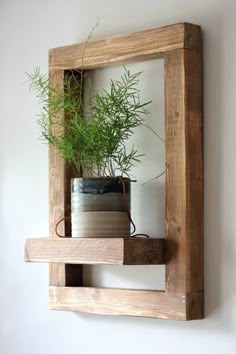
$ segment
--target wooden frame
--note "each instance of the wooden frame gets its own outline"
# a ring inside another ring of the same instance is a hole
[[[135,33],[110,37],[109,38],[88,43],[83,60],[83,68],[87,70],[119,64],[162,57],[165,63],[165,107],[166,141],[166,224],[165,259],[159,254],[160,263],[166,262],[166,291],[150,291],[98,288],[84,288],[82,282],[82,264],[69,264],[67,263],[99,262],[101,254],[89,261],[89,252],[83,261],[78,250],[74,261],[69,262],[68,255],[60,248],[62,256],[55,256],[55,246],[53,254],[49,249],[50,257],[44,257],[42,250],[35,253],[32,240],[26,245],[26,259],[32,261],[41,255],[41,261],[68,262],[50,264],[50,279],[49,308],[56,309],[106,314],[128,315],[187,320],[203,318],[203,193],[202,140],[202,73],[201,30],[199,26],[186,23],[181,23]],[[58,220],[65,216],[69,200],[69,181],[72,174],[63,161],[55,152],[54,148],[50,148],[50,236],[57,242],[54,228]],[[69,70],[81,68],[84,43],[52,49],[50,51],[49,71],[51,85],[59,85],[63,90],[63,74]],[[109,263],[124,263],[123,251],[112,260],[104,260]],[[66,224],[61,226],[60,232],[70,237],[70,227]],[[137,242],[137,250],[144,246]],[[149,258],[144,254],[144,259]],[[103,238],[103,242],[109,242]],[[42,247],[46,247],[44,242]]]

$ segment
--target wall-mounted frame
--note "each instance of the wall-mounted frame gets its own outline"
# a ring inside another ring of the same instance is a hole
[[[70,239],[70,224],[61,225],[60,232],[69,237],[62,240],[55,235],[55,223],[64,216],[70,201],[70,178],[74,175],[51,146],[49,159],[50,189],[50,224],[49,239],[30,239],[26,241],[25,260],[29,261],[50,262],[49,308],[54,309],[116,315],[127,315],[184,320],[199,319],[203,318],[204,291],[203,286],[203,181],[202,148],[202,57],[201,30],[199,26],[186,23],[182,23],[129,34],[110,37],[102,40],[88,42],[82,61],[84,43],[50,49],[49,70],[51,85],[59,85],[63,91],[63,77],[70,74],[71,70],[95,70],[102,67],[157,58],[164,58],[166,151],[166,240],[154,239],[143,240],[105,239]],[[83,287],[82,274],[82,264],[166,264],[166,291],[118,289]]]

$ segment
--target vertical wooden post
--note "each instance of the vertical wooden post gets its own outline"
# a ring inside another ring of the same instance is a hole
[[[55,226],[58,221],[64,217],[70,208],[70,180],[73,175],[72,169],[68,167],[63,159],[59,155],[53,146],[49,146],[49,233],[50,237],[58,237],[55,233]],[[55,286],[82,286],[82,265],[56,264],[51,264],[49,270],[49,284]],[[50,86],[56,87],[62,90],[64,89],[64,70],[50,70],[49,74]],[[69,224],[68,222],[61,222],[59,229],[59,234],[67,236],[71,236]],[[66,117],[58,117],[58,119],[66,119]]]
[[[166,278],[166,292],[172,294],[186,294],[186,319],[203,318],[203,200],[202,179],[203,175],[202,164],[202,103],[201,62],[201,50],[179,49],[165,53],[165,100],[166,122],[166,229],[167,251]]]

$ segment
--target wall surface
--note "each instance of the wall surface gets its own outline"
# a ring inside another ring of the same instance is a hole
[[[40,0],[0,0],[0,7],[0,161],[0,232],[1,236],[0,265],[0,354],[118,354],[171,353],[192,354],[201,353],[236,354],[236,280],[235,276],[236,258],[236,183],[236,130],[235,107],[236,57],[236,23],[235,18],[236,4],[234,0],[145,0],[114,1],[108,0]],[[47,48],[83,41],[98,17],[102,18],[101,24],[93,37],[98,38],[113,34],[135,31],[182,21],[197,23],[202,26],[204,38],[204,129],[205,201],[205,265],[206,319],[187,323],[139,318],[100,316],[52,311],[47,310],[48,274],[48,265],[30,265],[23,262],[24,237],[46,235],[48,227],[48,171],[47,148],[39,142],[35,114],[38,105],[27,89],[25,72],[39,65],[43,71],[47,70]]]

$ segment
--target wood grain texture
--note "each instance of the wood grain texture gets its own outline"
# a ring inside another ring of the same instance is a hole
[[[145,60],[161,57],[167,51],[182,48],[197,49],[200,45],[200,27],[196,25],[185,23],[181,23],[147,30],[139,32],[109,37],[101,40],[89,41],[84,52],[85,43],[76,44],[57,48],[51,49],[49,53],[50,57],[50,69],[57,70],[74,69],[78,69],[82,67],[85,69],[95,69],[112,65],[116,65],[120,63],[124,64],[130,62]],[[83,52],[84,57],[82,62]]]
[[[83,287],[79,288],[65,287],[49,287],[49,308],[53,309],[69,311],[76,311],[90,313],[112,315],[142,316],[149,317],[167,319],[186,320],[186,298],[185,294],[168,294],[165,292],[158,291],[134,290],[102,288],[91,288]]]
[[[143,239],[133,238],[129,238],[124,240],[124,264],[150,265],[153,264],[165,264],[165,239],[157,238]]]
[[[200,293],[196,293],[186,294],[186,320],[201,319],[205,318],[204,317],[204,293],[202,292]]]
[[[165,261],[164,256],[164,239],[125,239],[121,238],[117,239],[111,238],[110,239],[78,238],[74,238],[56,239],[52,238],[30,239],[26,240],[25,251],[25,262],[49,262],[75,264],[105,264],[128,265],[139,264],[143,265],[148,264],[164,264]]]
[[[70,179],[73,175],[72,170],[68,167],[63,159],[59,155],[53,146],[49,146],[49,237],[53,238],[57,237],[55,233],[55,226],[58,221],[65,216],[67,216],[67,212],[70,208]],[[82,273],[82,269],[80,265],[68,266],[64,264],[51,264],[49,267],[49,281],[50,285],[56,285],[60,286],[69,285],[81,285]],[[64,86],[63,79],[65,74],[64,71],[59,70],[55,71],[50,69],[49,76],[50,86],[63,90]],[[66,222],[62,222],[59,227],[58,232],[63,235],[70,235],[70,225]],[[57,134],[57,127],[55,124],[54,129],[54,133]],[[58,119],[65,119],[65,117],[58,116]]]
[[[166,249],[167,253],[166,274],[166,291],[172,294],[177,293],[203,293],[203,191],[202,186],[203,180],[202,157],[202,103],[201,62],[201,50],[196,51],[185,49],[181,49],[165,54],[165,100],[166,122],[166,164],[167,168],[166,177]],[[195,306],[202,309],[202,305],[196,306],[196,299]],[[188,307],[189,317],[191,313]]]
[[[204,260],[203,219],[203,127],[202,104],[202,81],[201,83],[202,70],[201,53],[187,50],[184,57],[185,77],[185,110],[186,114],[185,131],[186,157],[186,207],[187,243],[188,250],[187,259],[187,293],[198,293],[204,291]]]

